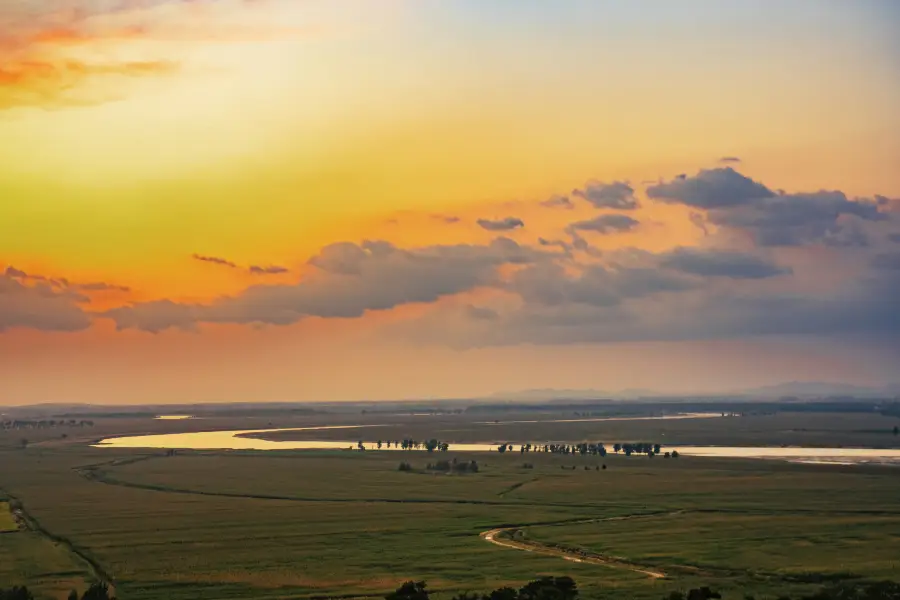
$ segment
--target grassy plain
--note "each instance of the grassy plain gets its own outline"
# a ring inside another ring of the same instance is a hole
[[[479,461],[478,474],[448,475],[425,472],[425,464],[438,458],[422,452],[182,452],[167,458],[163,451],[98,449],[85,446],[84,440],[113,434],[201,429],[250,429],[269,425],[243,419],[158,422],[125,419],[100,422],[84,439],[49,437],[24,449],[0,449],[0,488],[21,501],[30,518],[40,529],[0,535],[0,584],[27,583],[49,598],[91,577],[110,577],[121,600],[278,599],[354,595],[379,596],[407,578],[424,579],[445,598],[460,590],[488,590],[503,584],[518,584],[538,574],[572,575],[588,598],[660,598],[670,590],[710,584],[737,598],[750,590],[759,598],[818,587],[802,580],[842,576],[885,577],[897,572],[900,553],[900,476],[890,467],[804,465],[739,459],[560,456],[447,453],[447,457]],[[800,422],[754,424],[741,418],[694,421],[647,421],[544,424],[546,439],[612,441],[611,425],[646,441],[658,441],[653,432],[684,434],[684,443],[711,443],[688,436],[693,430],[727,427],[750,438],[792,439],[785,431],[800,427]],[[497,527],[517,527],[525,538],[584,549],[660,568],[669,576],[658,581],[624,568],[564,561],[560,558],[491,545],[478,534]],[[462,417],[359,416],[369,422],[402,422],[397,428],[418,439],[452,429],[461,441],[484,441],[480,426]],[[865,436],[855,430],[885,429],[885,417],[861,414],[858,420],[827,416],[803,417],[804,428]],[[274,427],[322,424],[326,417],[274,420]],[[535,424],[519,424],[526,432],[502,431],[528,439]],[[323,430],[328,437],[356,439],[341,430]],[[401,458],[413,464],[413,474],[396,470]],[[356,414],[331,420],[352,424]]]
[[[11,509],[8,502],[0,501],[0,533],[18,532],[18,525],[16,521],[13,517]]]

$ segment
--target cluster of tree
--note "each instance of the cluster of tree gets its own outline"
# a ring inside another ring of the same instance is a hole
[[[39,429],[45,429],[63,427],[89,427],[94,426],[94,422],[89,420],[62,419],[36,420],[23,420],[18,419],[14,420],[8,420],[0,421],[0,429],[9,431],[14,430]]]
[[[449,451],[449,443],[440,441],[433,438],[428,440],[422,441],[408,439],[389,441],[378,440],[375,445],[377,449],[387,448],[391,448],[393,443],[393,448],[406,450],[423,449],[429,452],[433,452],[437,450],[444,452]],[[363,441],[358,441],[358,448],[364,449]]]
[[[801,596],[799,600],[900,600],[900,583],[889,581],[882,581],[878,582],[865,582],[841,583],[825,587],[810,595]],[[706,587],[690,589],[687,593],[676,591],[669,594],[662,600],[709,600],[722,598],[721,594]],[[780,595],[777,600],[792,600],[788,595]],[[744,600],[754,600],[753,595],[745,595]]]
[[[76,590],[72,590],[68,596],[68,600],[115,600],[115,597],[110,596],[108,585],[104,583],[93,583],[80,597]],[[34,594],[24,586],[15,586],[8,589],[0,589],[0,600],[34,600]]]
[[[469,461],[459,461],[454,457],[452,461],[444,460],[440,460],[435,463],[428,463],[426,467],[427,470],[444,472],[467,473],[476,473],[480,470],[478,464],[475,460]]]
[[[452,600],[574,600],[579,596],[575,581],[570,577],[542,577],[526,584],[518,590],[508,587],[498,588],[488,593],[480,594],[465,592],[453,597]],[[429,593],[425,582],[418,582],[408,581],[400,586],[397,590],[385,596],[385,600],[429,600]]]
[[[721,599],[722,597],[720,593],[712,590],[710,587],[705,586],[698,588],[690,589],[686,594],[679,591],[673,591],[663,600],[706,600]]]
[[[574,455],[579,454],[583,456],[589,455],[605,457],[609,453],[604,443],[588,443],[584,442],[576,444],[534,444],[529,443],[518,446],[518,451],[523,454],[530,452],[540,452],[567,455]],[[635,454],[645,454],[649,456],[661,454],[661,444],[641,443],[617,443],[612,446],[615,453],[623,452],[628,456]],[[512,443],[505,443],[498,446],[497,450],[501,453],[514,452],[516,448]],[[678,457],[677,450],[670,453],[666,451],[665,457]]]
[[[518,589],[507,587],[498,588],[488,593],[479,594],[466,592],[454,596],[451,600],[576,600],[578,596],[577,585],[571,577],[552,577],[546,576],[534,580]],[[900,583],[889,581],[878,582],[846,582],[825,587],[810,595],[801,596],[798,600],[900,600]],[[384,600],[429,600],[429,593],[425,582],[408,581],[400,586],[397,590],[386,595]],[[717,600],[723,598],[722,594],[705,586],[691,589],[686,592],[675,591],[665,596],[662,600]],[[744,600],[754,600],[753,595],[743,594]],[[791,600],[790,596],[782,595],[777,600]]]

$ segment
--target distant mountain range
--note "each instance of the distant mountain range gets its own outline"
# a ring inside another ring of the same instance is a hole
[[[534,389],[493,394],[487,400],[531,401],[614,399],[661,398],[689,397],[698,398],[710,397],[721,398],[725,397],[770,399],[783,397],[812,398],[846,397],[873,398],[895,397],[900,396],[900,382],[881,387],[827,382],[786,382],[780,384],[713,393],[708,392],[675,394],[643,389],[626,389],[615,391],[588,389]]]

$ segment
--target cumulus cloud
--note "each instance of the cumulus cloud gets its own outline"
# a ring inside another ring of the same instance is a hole
[[[618,181],[610,183],[591,181],[582,189],[576,189],[572,191],[572,195],[584,199],[596,208],[607,208],[623,210],[632,210],[638,208],[639,204],[634,195],[634,189],[626,182]]]
[[[247,270],[253,274],[267,275],[282,274],[290,272],[288,268],[282,266],[274,265],[263,266],[255,265],[250,265]]]
[[[491,308],[474,306],[475,305],[467,305],[465,308],[466,315],[470,318],[475,320],[492,321],[499,318],[499,313]]]
[[[557,306],[582,305],[599,306],[619,306],[625,299],[645,297],[664,292],[678,292],[695,288],[697,284],[688,278],[651,268],[633,267],[609,267],[598,265],[587,266],[578,274],[570,274],[560,265],[553,263],[541,263],[519,271],[506,288],[514,292],[528,305]]]
[[[198,254],[193,254],[192,257],[193,259],[201,262],[205,262],[228,267],[231,268],[237,268],[236,263],[220,257],[200,255]]]
[[[5,276],[12,279],[17,279],[23,282],[39,282],[44,283],[58,290],[66,290],[72,292],[112,291],[117,292],[130,292],[130,287],[104,282],[88,282],[84,283],[71,281],[63,277],[53,277],[44,275],[25,272],[10,265],[5,270]]]
[[[489,219],[478,219],[477,224],[485,230],[497,232],[502,231],[508,231],[524,227],[524,223],[521,219],[514,217],[507,217],[505,218],[493,220]]]
[[[692,224],[696,227],[702,231],[705,236],[709,236],[709,231],[707,227],[705,218],[703,214],[696,212],[690,212],[689,218]]]
[[[717,225],[749,231],[759,246],[796,246],[813,243],[822,243],[835,246],[865,246],[869,242],[857,224],[859,220],[868,221],[879,221],[886,218],[874,202],[862,200],[850,200],[841,191],[820,191],[812,193],[786,194],[756,199],[741,206],[715,209],[709,212],[709,220]]]
[[[790,268],[780,266],[771,261],[754,255],[731,251],[710,249],[703,250],[699,249],[681,247],[660,256],[660,263],[662,267],[695,275],[710,277],[723,277],[735,279],[763,279],[793,273]]]
[[[758,199],[771,197],[775,194],[765,186],[742,175],[730,167],[726,167],[700,171],[695,177],[680,175],[671,181],[649,186],[646,190],[648,197],[668,202],[673,202],[704,209],[739,206]]]
[[[605,234],[630,231],[639,225],[639,221],[627,215],[615,214],[606,214],[591,219],[574,222],[568,225],[567,232],[588,231]]]
[[[871,242],[861,223],[886,220],[887,216],[881,209],[886,203],[879,200],[850,199],[843,192],[822,190],[816,192],[794,193],[775,192],[766,186],[739,173],[730,167],[700,171],[695,177],[683,177],[648,187],[646,192],[650,198],[707,210],[707,221],[719,226],[750,233],[757,245],[769,247],[820,244],[838,247],[865,247]],[[701,217],[695,217],[693,212],[690,219],[697,225]]]
[[[280,325],[293,323],[307,317],[338,318],[356,318],[368,311],[387,310],[404,304],[429,302],[483,286],[496,285],[499,280],[498,267],[509,264],[524,265],[552,259],[555,255],[522,246],[507,238],[499,238],[487,245],[457,245],[431,246],[410,250],[400,249],[385,241],[366,241],[361,244],[339,243],[327,246],[308,261],[315,271],[297,283],[289,285],[256,285],[233,297],[222,298],[208,305],[174,303],[169,300],[137,304],[107,311],[103,316],[113,319],[120,329],[133,328],[156,332],[171,328],[193,329],[198,323],[250,323]]]
[[[872,258],[871,265],[877,269],[893,271],[900,271],[900,251],[895,251],[891,252],[879,253]],[[900,298],[898,298],[898,311],[900,311]]]
[[[48,283],[40,282],[30,285],[23,283],[21,276],[11,276],[8,268],[5,273],[0,274],[0,332],[19,327],[50,331],[78,331],[88,328],[91,322],[89,316],[78,306],[78,302],[84,302],[88,299],[70,290],[60,290]]]
[[[575,205],[568,196],[560,195],[555,195],[550,198],[541,202],[542,206],[550,208],[561,208],[569,210],[574,209]]]
[[[461,221],[460,217],[449,215],[431,215],[431,218],[446,224],[455,224]]]
[[[282,274],[290,272],[288,268],[277,265],[269,265],[265,266],[255,265],[250,265],[246,267],[242,267],[230,260],[221,257],[193,254],[192,259],[198,261],[226,267],[230,269],[242,270],[255,275],[273,275]]]

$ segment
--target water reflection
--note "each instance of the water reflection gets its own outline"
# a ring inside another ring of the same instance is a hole
[[[388,425],[342,425],[316,427],[177,433],[119,437],[105,439],[94,445],[100,448],[144,448],[210,450],[333,450],[337,449],[358,450],[358,442],[352,441],[318,440],[294,440],[272,441],[248,436],[252,434],[333,429],[355,429],[384,427]],[[679,446],[662,450],[676,449],[683,456],[734,458],[776,459],[807,463],[826,464],[900,464],[900,449],[829,448],[769,447]],[[479,452],[496,451],[501,442],[483,442],[479,443],[450,443],[450,451]],[[377,448],[377,443],[365,442],[365,450],[402,451],[393,445]],[[520,445],[516,443],[513,451],[518,453]],[[612,443],[608,447],[611,453]]]

